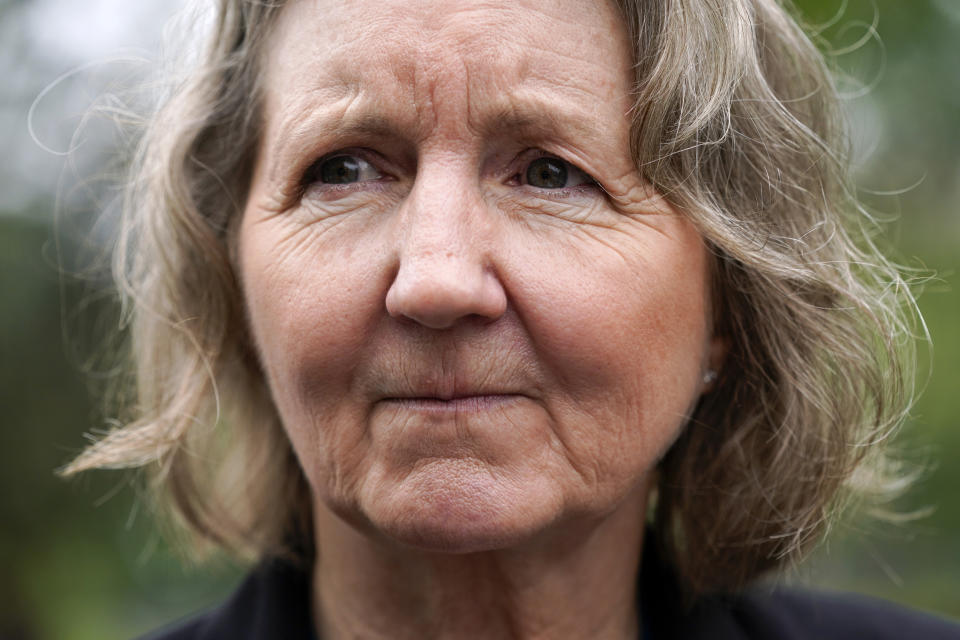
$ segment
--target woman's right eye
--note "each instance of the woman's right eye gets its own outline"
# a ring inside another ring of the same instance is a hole
[[[383,178],[383,174],[373,165],[365,160],[355,155],[347,154],[339,154],[323,158],[313,165],[305,177],[304,183],[309,184],[316,183],[336,185],[373,181]]]

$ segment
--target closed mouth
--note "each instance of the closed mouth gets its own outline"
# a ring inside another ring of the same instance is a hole
[[[504,393],[479,393],[477,394],[465,394],[447,398],[436,396],[386,397],[381,402],[394,407],[418,411],[434,413],[445,413],[449,412],[464,413],[482,412],[502,407],[526,396],[520,394]]]

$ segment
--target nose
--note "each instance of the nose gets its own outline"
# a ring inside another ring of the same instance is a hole
[[[503,315],[507,305],[507,296],[496,269],[494,238],[495,224],[477,187],[441,176],[439,180],[418,180],[399,213],[398,245],[396,252],[398,262],[396,275],[386,295],[386,308],[391,317],[408,319],[432,329],[446,329],[469,317],[492,321]]]

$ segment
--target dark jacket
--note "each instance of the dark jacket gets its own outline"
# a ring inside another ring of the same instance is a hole
[[[639,604],[644,624],[644,640],[894,640],[960,640],[960,625],[901,607],[885,601],[849,594],[828,594],[788,589],[752,590],[734,597],[703,599],[691,609],[682,607],[671,572],[659,562],[655,554],[647,551],[644,557]],[[273,560],[258,567],[225,604],[177,626],[150,635],[143,640],[316,640],[311,622],[309,573]]]

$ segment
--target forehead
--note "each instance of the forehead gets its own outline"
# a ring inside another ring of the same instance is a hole
[[[624,27],[616,9],[606,0],[516,0],[508,2],[453,2],[446,0],[293,0],[283,9],[271,37],[266,62],[266,112],[268,119],[301,120],[323,105],[337,105],[337,112],[354,111],[353,116],[404,120],[399,125],[423,135],[446,120],[478,129],[505,112],[529,112],[532,118],[555,107],[578,112],[574,118],[604,118],[616,112],[622,117],[629,104],[630,62]]]

